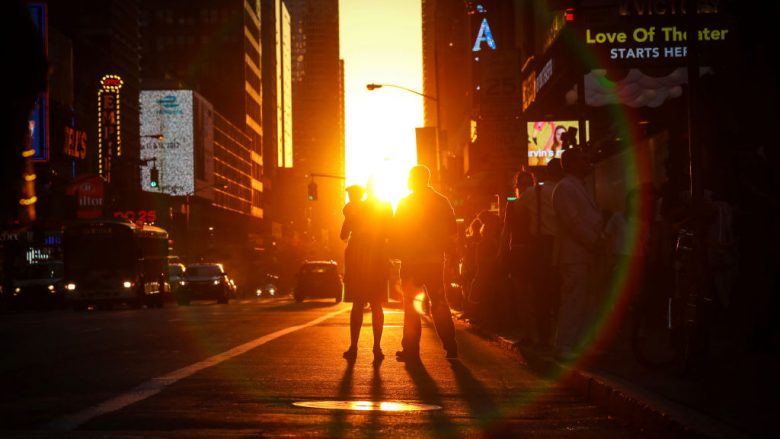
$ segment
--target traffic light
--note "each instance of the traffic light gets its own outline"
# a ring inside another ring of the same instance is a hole
[[[159,172],[155,165],[155,167],[150,168],[150,187],[155,188],[157,188],[159,184]]]
[[[317,184],[313,181],[308,184],[308,200],[311,201],[316,201],[318,198],[318,191]]]

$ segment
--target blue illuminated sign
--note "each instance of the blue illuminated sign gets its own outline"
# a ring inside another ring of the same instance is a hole
[[[42,93],[38,98],[29,120],[29,126],[31,137],[31,147],[34,151],[31,161],[48,161],[49,157],[48,116],[48,93]],[[45,49],[47,44],[46,31],[47,27],[46,18],[46,4],[32,3],[27,6],[36,28],[39,30]]]
[[[484,41],[491,50],[496,50],[496,44],[491,31],[488,23],[487,18],[483,18],[475,43],[473,47],[472,51],[477,52],[481,50],[481,45]]]

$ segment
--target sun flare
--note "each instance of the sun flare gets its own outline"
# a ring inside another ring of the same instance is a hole
[[[397,93],[390,90],[372,92],[366,91],[349,102],[365,111],[356,114],[348,123],[346,165],[347,185],[358,184],[371,187],[379,198],[392,203],[395,208],[400,199],[409,193],[407,186],[408,170],[417,163],[416,150],[415,127],[421,125],[421,101],[411,94]]]
[[[408,193],[406,181],[409,169],[417,163],[415,128],[423,125],[423,97],[394,87],[384,87],[370,91],[365,86],[370,83],[394,84],[422,91],[422,24],[419,0],[393,0],[391,8],[377,8],[375,2],[352,0],[342,0],[344,16],[341,22],[341,53],[344,59],[345,72],[346,184],[373,185],[378,196],[396,206],[399,200]]]

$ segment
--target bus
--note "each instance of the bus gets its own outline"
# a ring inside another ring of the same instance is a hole
[[[144,305],[150,308],[163,306],[164,300],[163,292],[165,288],[168,266],[168,233],[161,228],[118,220],[105,219],[80,222],[66,227],[63,234],[63,247],[65,278],[65,300],[77,310],[83,310],[88,306],[109,307],[122,302],[138,309]]]

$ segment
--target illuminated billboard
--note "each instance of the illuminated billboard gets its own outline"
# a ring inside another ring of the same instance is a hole
[[[144,191],[165,193],[171,195],[192,195],[195,191],[195,177],[206,158],[201,150],[205,143],[210,150],[213,140],[213,111],[209,103],[190,90],[155,90],[153,91],[141,91],[140,95],[141,185]],[[157,184],[153,185],[151,181],[152,169],[157,169]]]
[[[562,136],[570,128],[578,128],[578,121],[538,121],[527,123],[528,141],[528,166],[544,166],[554,157],[560,158],[563,151],[563,141]],[[577,135],[577,143],[579,143],[579,132]],[[586,128],[589,126],[586,121]]]

